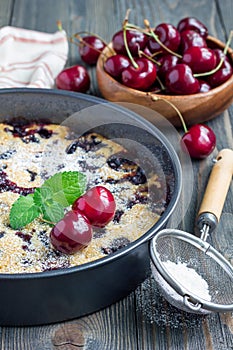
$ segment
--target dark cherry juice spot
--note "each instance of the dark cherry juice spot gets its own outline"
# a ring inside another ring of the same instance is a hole
[[[126,246],[130,243],[129,239],[125,237],[120,237],[113,240],[108,247],[102,247],[102,252],[107,255],[108,255],[117,251],[122,248]]]
[[[0,159],[2,160],[6,160],[11,158],[16,152],[16,150],[7,150],[7,151],[0,154]]]
[[[46,121],[30,121],[25,118],[21,117],[17,117],[19,118],[14,118],[9,121],[6,123],[12,127],[12,129],[8,127],[7,126],[4,130],[7,132],[11,132],[14,137],[24,138],[27,137],[35,135],[36,133],[40,135],[40,137],[48,139],[52,136],[53,132],[52,130],[48,130],[45,126]],[[29,128],[36,124],[36,128]],[[31,140],[33,141],[33,137]]]
[[[32,183],[35,179],[37,175],[37,173],[28,169],[27,170],[30,176],[30,180]]]
[[[122,210],[116,210],[113,220],[114,223],[119,223],[123,214],[124,214],[124,211]]]
[[[24,233],[20,231],[17,231],[15,234],[19,237],[25,242],[30,243],[31,241],[32,236],[29,234]]]
[[[146,204],[148,202],[148,198],[146,194],[144,193],[137,192],[137,194],[136,192],[134,198],[129,201],[128,200],[127,207],[129,209],[131,209],[134,205],[139,204]]]
[[[51,271],[55,270],[62,269],[70,267],[70,263],[69,256],[62,253],[58,251],[54,250],[50,250],[46,255],[43,261],[42,262],[42,268],[43,272],[47,271]]]
[[[19,186],[14,182],[8,179],[7,175],[4,171],[0,171],[0,193],[6,192],[11,191],[9,192],[17,193],[21,195],[26,195],[34,192],[35,188],[35,187],[26,188],[24,187]]]
[[[114,182],[127,180],[136,185],[143,184],[147,182],[146,176],[144,170],[140,167],[134,162],[128,159],[116,156],[111,156],[107,161],[107,165],[108,163],[109,167],[116,171],[119,171],[127,173],[123,178],[124,179],[116,180],[110,180],[111,183],[115,183]]]
[[[76,150],[79,147],[83,149],[87,152],[88,152],[95,149],[97,145],[101,144],[102,142],[96,135],[92,135],[86,134],[74,141],[67,147],[66,152],[68,154],[73,154]]]
[[[109,167],[116,171],[129,172],[134,171],[137,166],[138,165],[134,162],[128,159],[117,156],[111,156],[107,161],[107,165],[108,163]]]

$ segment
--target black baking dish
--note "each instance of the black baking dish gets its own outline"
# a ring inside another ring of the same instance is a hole
[[[112,304],[130,293],[150,274],[149,241],[161,228],[165,227],[178,202],[181,190],[182,174],[179,159],[173,147],[166,138],[157,128],[135,113],[119,106],[109,103],[101,99],[87,95],[56,90],[36,89],[1,89],[0,94],[0,120],[21,116],[28,118],[45,118],[57,123],[61,123],[76,112],[84,110],[81,120],[80,130],[93,129],[110,138],[125,139],[135,141],[141,144],[155,156],[166,176],[167,185],[169,189],[169,202],[163,215],[155,225],[139,239],[105,258],[76,267],[39,273],[21,274],[0,274],[0,325],[4,326],[45,324],[62,321],[86,315]],[[86,115],[91,115],[90,120],[86,119]]]

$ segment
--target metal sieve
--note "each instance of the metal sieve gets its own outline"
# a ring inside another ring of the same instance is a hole
[[[202,314],[213,312],[220,312],[233,311],[233,266],[214,248],[210,244],[206,242],[208,236],[216,227],[220,218],[227,193],[232,179],[233,169],[233,151],[229,149],[223,149],[218,155],[210,175],[206,190],[200,208],[197,219],[197,226],[201,234],[200,238],[187,232],[173,229],[165,229],[161,231],[152,239],[150,248],[152,273],[164,297],[174,306],[185,311]]]

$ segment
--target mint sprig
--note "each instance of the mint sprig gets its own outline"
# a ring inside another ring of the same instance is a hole
[[[68,204],[64,206],[60,203],[57,201],[53,199],[53,192],[51,188],[46,186],[42,186],[42,187],[35,190],[34,195],[34,201],[39,208],[41,213],[44,220],[57,223],[64,215],[64,208],[69,205]]]
[[[86,176],[78,171],[70,171],[68,172],[63,172],[57,173],[45,181],[42,186],[36,189],[34,193],[26,196],[21,196],[13,203],[10,213],[10,226],[14,229],[22,228],[40,216],[43,219],[50,222],[55,223],[62,219],[64,215],[64,209],[70,205],[79,197],[83,194],[86,189]]]
[[[40,210],[36,204],[35,203],[33,198],[33,194],[30,194],[26,196],[21,196],[16,200],[12,206],[10,213],[10,225],[13,229],[17,229],[26,225],[31,222],[40,215]]]

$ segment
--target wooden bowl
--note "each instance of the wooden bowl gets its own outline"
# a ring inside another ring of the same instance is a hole
[[[110,76],[104,69],[104,62],[108,57],[112,55],[111,46],[111,42],[103,51],[98,60],[96,70],[98,86],[103,97],[108,100],[114,102],[127,102],[131,104],[135,104],[147,107],[159,113],[175,126],[181,126],[180,119],[176,111],[167,103],[162,100],[154,101],[153,97],[160,97],[175,105],[179,110],[183,116],[187,125],[190,125],[207,121],[219,115],[233,103],[233,75],[224,83],[208,92],[189,95],[170,95],[154,94],[129,88],[120,83]],[[214,37],[208,36],[207,40],[210,47],[224,48],[224,43]],[[233,51],[230,47],[228,50],[228,57],[233,65]]]

